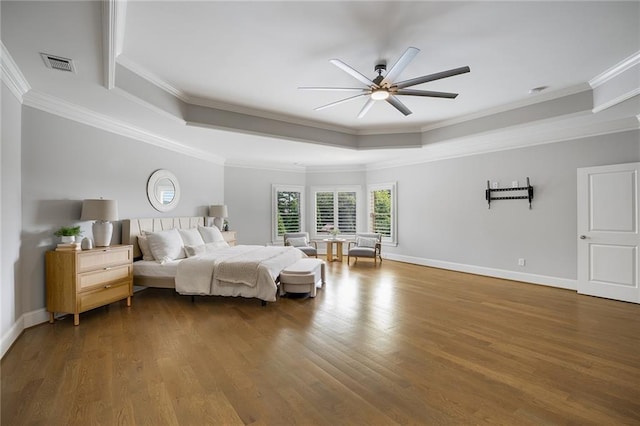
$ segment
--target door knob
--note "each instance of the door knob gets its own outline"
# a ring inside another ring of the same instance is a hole
[[[579,239],[580,238],[581,239],[585,239],[588,237],[585,235],[580,235]]]

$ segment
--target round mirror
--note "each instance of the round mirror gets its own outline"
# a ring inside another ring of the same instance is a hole
[[[152,206],[157,210],[163,212],[171,210],[177,206],[180,196],[180,187],[176,176],[172,173],[166,170],[161,169],[152,173],[147,184],[147,196]]]

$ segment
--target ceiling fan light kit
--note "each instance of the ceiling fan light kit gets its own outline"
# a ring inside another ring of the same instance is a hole
[[[370,96],[372,100],[385,100],[390,96],[389,92],[385,89],[375,89],[377,90],[373,90]]]
[[[303,90],[342,91],[360,92],[359,94],[315,108],[315,110],[320,110],[338,105],[363,96],[368,96],[369,98],[359,113],[358,118],[362,118],[371,107],[375,101],[385,100],[399,111],[406,116],[412,113],[405,105],[401,103],[397,96],[416,96],[452,99],[457,97],[457,93],[440,92],[409,89],[405,88],[448,77],[470,72],[470,68],[466,66],[402,81],[396,83],[395,80],[420,50],[410,46],[383,77],[382,73],[386,71],[386,63],[377,63],[373,69],[379,74],[375,79],[371,80],[339,59],[331,59],[330,62],[347,73],[367,87],[360,88],[330,87],[298,87]]]

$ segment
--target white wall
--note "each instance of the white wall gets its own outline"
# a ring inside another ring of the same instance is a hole
[[[636,131],[626,132],[454,159],[401,167],[368,171],[367,183],[398,182],[398,247],[384,247],[383,251],[392,258],[430,265],[574,288],[577,275],[576,169],[582,167],[640,161],[640,133]],[[501,187],[509,187],[514,179],[522,185],[529,176],[535,192],[531,211],[526,200],[495,200],[488,210],[485,194],[487,180],[498,181]],[[520,268],[517,264],[518,257],[526,259],[526,266]]]
[[[21,240],[21,104],[3,82],[1,85],[2,113],[0,160],[1,164],[0,175],[1,195],[0,200],[0,317],[0,355],[3,355],[22,330],[22,316],[24,312],[20,302],[22,298],[22,287],[19,271],[19,259]]]

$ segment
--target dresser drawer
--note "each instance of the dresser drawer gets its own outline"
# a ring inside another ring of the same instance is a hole
[[[78,310],[81,312],[117,301],[124,299],[130,296],[130,284],[127,282],[111,286],[107,284],[101,288],[85,292],[79,295],[79,305]]]
[[[81,291],[90,287],[102,284],[106,284],[130,278],[132,271],[132,265],[128,264],[123,266],[108,267],[98,270],[78,274],[77,281],[78,290]]]
[[[81,272],[97,269],[111,265],[126,264],[131,262],[131,251],[128,249],[106,249],[102,250],[99,250],[83,253],[78,257],[78,271]]]

